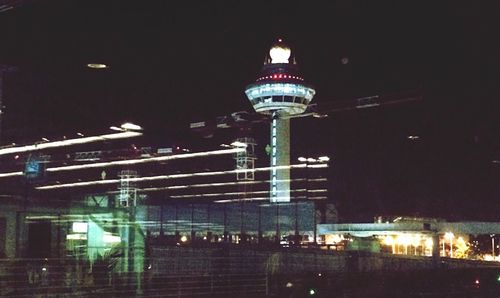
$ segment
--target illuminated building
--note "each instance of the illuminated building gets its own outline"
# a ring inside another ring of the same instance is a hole
[[[495,247],[491,248],[487,245],[491,236],[491,242],[494,243],[494,239],[491,235],[500,229],[500,222],[451,222],[430,218],[416,218],[399,216],[388,220],[378,221],[371,223],[320,224],[318,229],[324,245],[337,250],[362,250],[374,252],[381,252],[404,255],[441,257],[484,260],[494,260]],[[483,250],[476,250],[481,241],[483,245]]]

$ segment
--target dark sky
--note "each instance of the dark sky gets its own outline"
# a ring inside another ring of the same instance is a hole
[[[453,1],[428,4],[417,0],[411,4],[394,1],[302,1],[301,5],[286,1],[113,1],[39,0],[0,14],[0,63],[18,66],[20,70],[7,78],[5,89],[6,114],[3,123],[6,140],[36,139],[46,135],[58,136],[77,131],[98,131],[126,120],[136,122],[165,139],[180,139],[190,120],[206,119],[240,110],[252,110],[242,90],[256,78],[271,42],[281,36],[290,44],[305,77],[317,90],[316,103],[327,103],[371,95],[419,90],[423,98],[422,102],[366,110],[336,113],[324,120],[296,119],[293,124],[294,155],[330,154],[333,158],[332,176],[332,194],[344,220],[369,220],[375,214],[403,214],[444,217],[450,219],[500,219],[500,167],[490,161],[500,158],[499,134],[500,28],[500,6],[493,1]],[[85,65],[91,62],[103,62],[112,66],[107,71],[88,70]],[[420,135],[419,141],[409,141],[407,135]],[[340,62],[342,58],[349,58],[347,65]]]

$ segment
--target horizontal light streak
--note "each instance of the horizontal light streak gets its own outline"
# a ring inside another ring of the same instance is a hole
[[[309,164],[308,163],[307,168],[327,168],[328,166],[328,164]]]
[[[262,180],[260,181],[249,181],[229,182],[207,183],[200,184],[182,185],[177,185],[161,187],[156,187],[139,189],[139,191],[144,192],[150,192],[166,190],[188,189],[192,188],[215,187],[227,186],[238,185],[261,184],[268,183],[271,181],[269,180]],[[327,178],[314,178],[310,179],[302,178],[292,179],[279,180],[276,182],[296,182],[303,181],[314,182],[327,181]]]
[[[231,196],[243,194],[266,194],[270,192],[268,191],[251,191],[247,192],[238,192],[218,193],[211,193],[199,194],[179,195],[170,196],[170,198],[190,198],[205,197],[224,196]]]
[[[245,151],[245,148],[233,148],[229,149],[211,151],[191,153],[166,156],[164,156],[147,158],[115,161],[94,163],[78,165],[65,166],[49,168],[45,171],[52,172],[67,171],[85,169],[96,168],[100,168],[114,166],[133,165],[154,162],[159,162],[173,160],[208,156],[217,155],[233,154]]]
[[[329,190],[325,189],[314,189],[310,190],[307,190],[307,192],[315,193],[322,192],[326,192]]]
[[[23,174],[23,172],[12,172],[8,173],[0,173],[0,178],[5,178],[9,177],[22,176]]]
[[[180,159],[200,157],[214,155],[234,154],[245,151],[246,149],[242,147],[238,148],[202,152],[191,153],[166,156],[147,158],[115,161],[107,162],[91,163],[87,164],[66,166],[46,168],[46,172],[53,172],[66,171],[86,169],[95,168],[101,168],[106,167],[126,165],[130,165],[153,162],[159,162],[171,160]],[[0,173],[0,178],[7,177],[21,176],[25,173],[17,171],[17,172]]]
[[[228,199],[212,201],[215,203],[228,203],[246,201],[269,201],[269,197],[256,197],[254,198],[250,198],[232,199]],[[294,200],[300,199],[319,200],[323,200],[328,198],[326,196],[310,197],[298,196],[296,197],[289,197],[291,199],[296,199]],[[282,200],[286,198],[283,198],[285,197],[277,197],[278,200],[282,199]],[[278,201],[278,204],[283,205],[285,204],[283,204]],[[273,205],[277,204],[277,203],[273,203]],[[288,201],[288,197],[285,199],[287,199]]]
[[[267,190],[264,190],[266,191],[250,191],[244,192],[246,191],[237,192],[215,193],[194,194],[180,195],[175,195],[169,197],[171,198],[195,198],[204,197],[225,196],[245,195],[254,194],[267,194],[271,191]],[[311,192],[327,192],[327,190],[325,189],[305,190],[307,189],[296,189],[294,190],[290,190],[290,192],[306,192],[304,191]],[[278,193],[282,192],[283,193],[286,191],[277,191]]]
[[[294,165],[286,166],[264,167],[251,169],[242,169],[221,171],[203,172],[190,173],[180,174],[164,175],[144,177],[125,179],[130,182],[138,182],[153,181],[174,179],[183,178],[198,177],[202,177],[220,175],[233,174],[245,172],[255,172],[268,171],[272,169],[285,169],[302,168],[306,167],[306,164],[298,164]],[[120,182],[120,179],[110,179],[108,180],[98,180],[52,185],[36,187],[37,190],[45,190],[67,188],[100,185],[115,184]],[[230,150],[237,150],[238,148],[233,149],[227,149]],[[225,150],[218,150],[221,151],[227,151]]]
[[[46,149],[62,147],[83,144],[104,141],[120,139],[136,137],[142,136],[142,133],[129,131],[124,132],[116,133],[97,136],[85,137],[81,138],[50,142],[24,146],[17,147],[13,147],[0,149],[0,155],[4,155],[18,153],[36,151]]]
[[[235,148],[231,149],[219,150],[213,151],[192,153],[175,155],[158,157],[138,159],[95,163],[79,165],[66,166],[47,168],[45,172],[53,172],[77,170],[84,169],[107,167],[125,165],[130,165],[153,162],[159,162],[178,159],[190,158],[214,155],[232,154],[244,151],[246,148]],[[289,166],[292,168],[327,168],[329,164],[299,164],[297,165]],[[21,176],[25,173],[18,171],[14,172],[0,173],[0,178]],[[237,170],[241,172],[250,171],[252,170]]]

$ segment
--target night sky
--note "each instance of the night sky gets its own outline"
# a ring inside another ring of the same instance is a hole
[[[327,154],[332,157],[331,178],[332,199],[337,205],[342,221],[369,221],[377,214],[397,214],[440,217],[448,219],[500,220],[500,165],[491,161],[500,158],[499,130],[500,32],[500,6],[493,1],[478,1],[423,4],[420,0],[410,4],[397,1],[335,1],[295,4],[288,1],[113,1],[39,0],[0,14],[0,64],[16,65],[20,70],[6,79],[4,92],[6,111],[3,121],[4,141],[38,140],[43,136],[68,135],[77,131],[101,132],[111,125],[129,121],[139,123],[159,140],[170,142],[180,139],[189,144],[186,132],[190,121],[207,119],[251,108],[243,92],[245,86],[255,80],[270,46],[277,37],[283,37],[291,47],[305,78],[318,90],[314,102],[326,104],[365,96],[399,93],[418,90],[424,100],[391,106],[335,113],[324,119],[297,119],[293,121],[293,156]],[[85,65],[93,62],[102,62],[112,66],[106,70],[90,70]],[[408,135],[419,135],[419,140],[408,140]]]

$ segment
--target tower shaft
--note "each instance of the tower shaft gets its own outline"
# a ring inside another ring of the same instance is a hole
[[[290,119],[281,119],[273,115],[270,134],[271,138],[270,142],[271,146],[270,158],[271,160],[270,183],[271,197],[270,201],[274,203],[285,202],[290,202]]]

